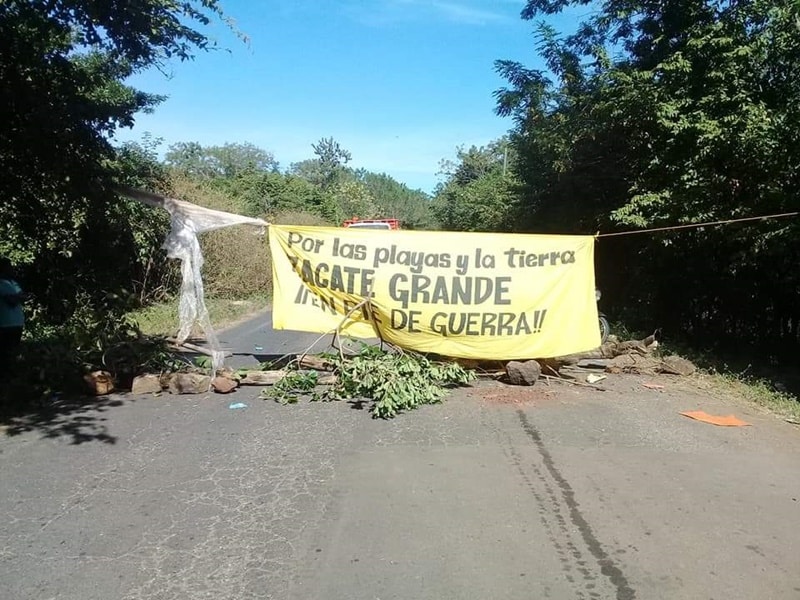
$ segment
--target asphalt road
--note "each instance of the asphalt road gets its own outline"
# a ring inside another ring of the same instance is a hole
[[[748,406],[674,379],[664,379],[665,391],[643,389],[639,377],[611,376],[605,393],[565,386],[508,389],[490,382],[457,392],[443,405],[424,408],[391,421],[376,421],[349,403],[281,405],[257,399],[255,390],[241,390],[230,396],[114,397],[86,406],[59,409],[9,429],[0,440],[0,596],[13,600],[206,599],[600,599],[800,599],[800,430]],[[270,331],[263,316],[221,335],[242,363],[306,348],[315,337]],[[753,424],[745,428],[719,428],[681,417],[678,411],[699,408],[719,415],[733,412]],[[229,410],[231,401],[246,402],[247,409]]]

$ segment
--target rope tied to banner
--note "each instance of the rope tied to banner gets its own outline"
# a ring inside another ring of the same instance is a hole
[[[668,231],[680,230],[737,223],[759,221],[782,218],[795,217],[800,215],[800,211],[781,213],[766,215],[731,219],[721,220],[699,223],[686,224],[636,230],[630,230],[618,232],[602,233],[598,232],[595,236],[595,238],[617,237],[621,236]]]

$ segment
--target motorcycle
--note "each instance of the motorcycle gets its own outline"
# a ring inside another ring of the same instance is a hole
[[[599,325],[601,337],[601,345],[607,342],[610,333],[610,326],[609,322],[607,318],[603,313],[598,310],[599,321]],[[596,288],[596,302],[599,303],[602,295],[600,290]]]

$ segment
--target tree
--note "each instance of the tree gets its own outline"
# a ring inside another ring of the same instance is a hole
[[[332,138],[323,138],[316,144],[312,144],[313,151],[317,158],[322,179],[320,183],[322,187],[329,188],[337,184],[347,170],[346,165],[352,158],[350,152],[341,147],[340,144]]]
[[[458,148],[455,162],[442,162],[442,174],[446,175],[446,180],[439,186],[431,207],[433,214],[444,229],[459,231],[499,231],[513,228],[512,219],[516,205],[518,182],[514,174],[515,170],[513,148],[509,156],[508,139],[502,138],[482,147]]]
[[[165,163],[172,168],[188,176],[204,178],[221,177],[232,178],[249,171],[262,172],[277,172],[279,166],[273,154],[250,143],[227,143],[221,146],[203,146],[196,142],[182,142],[171,145],[165,156]]]
[[[211,164],[205,148],[199,142],[179,142],[169,146],[169,148],[165,155],[165,164],[170,168],[189,177],[196,178],[209,178],[219,174],[215,171],[215,165]]]
[[[497,92],[498,112],[514,118],[513,140],[520,156],[520,176],[525,186],[521,204],[532,218],[563,230],[588,233],[599,228],[642,227],[696,222],[797,209],[800,151],[795,135],[800,119],[800,39],[798,3],[788,0],[767,0],[660,2],[609,0],[588,17],[572,35],[562,36],[542,25],[538,30],[539,46],[550,73],[527,69],[518,63],[498,61],[497,68],[510,84]],[[700,336],[734,336],[738,339],[797,342],[799,311],[792,308],[800,282],[795,268],[800,229],[794,225],[704,230],[602,243],[598,266],[600,274],[636,283],[621,286],[611,298],[632,307],[648,306],[649,320]],[[583,1],[530,0],[521,14],[526,20],[552,14]],[[735,291],[745,285],[746,297]]]
[[[324,181],[324,178],[320,161],[317,159],[307,159],[297,162],[291,164],[287,170],[287,174],[295,176],[308,182],[313,185],[321,187]]]
[[[5,0],[0,6],[0,106],[5,125],[0,130],[0,158],[5,168],[0,182],[0,252],[22,267],[26,287],[45,310],[34,313],[61,323],[75,306],[85,302],[80,296],[96,297],[105,290],[119,286],[131,275],[125,270],[129,260],[120,254],[120,239],[131,235],[125,231],[127,203],[115,200],[111,187],[120,167],[110,141],[118,128],[132,126],[136,113],[153,109],[162,98],[136,90],[123,82],[133,74],[171,59],[188,60],[194,51],[214,47],[197,28],[222,15],[217,0],[188,0],[179,4],[170,0],[143,0],[134,4],[93,0]]]
[[[377,207],[375,200],[367,187],[361,182],[354,179],[340,180],[331,190],[337,210],[336,221],[340,223],[348,218],[368,219],[381,217],[380,211]]]
[[[430,198],[427,194],[419,190],[413,190],[384,173],[379,174],[365,171],[357,174],[358,178],[364,185],[374,200],[378,215],[382,217],[400,219],[403,229],[428,229],[433,228],[434,224]]]
[[[339,212],[332,194],[295,175],[270,172],[258,172],[250,171],[239,174],[236,178],[221,178],[214,181],[213,185],[238,201],[246,212],[252,216],[273,218],[278,213],[289,211],[310,213],[331,221],[337,221]]]
[[[463,146],[456,149],[456,161],[442,161],[441,166],[441,174],[447,175],[448,181],[460,185],[465,185],[493,173],[505,173],[508,169],[508,155],[509,141],[505,137],[491,142],[485,147],[472,146],[465,150]]]
[[[324,139],[314,147],[318,157],[291,164],[288,174],[313,185],[330,200],[331,205],[326,205],[324,216],[335,221],[353,217],[370,218],[392,217],[401,220],[403,228],[423,228],[432,226],[429,197],[419,190],[411,190],[388,175],[369,172],[364,169],[350,169],[346,165],[351,155],[331,139]],[[328,209],[334,205],[333,213]]]

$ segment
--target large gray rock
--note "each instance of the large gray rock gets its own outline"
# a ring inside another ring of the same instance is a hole
[[[506,371],[509,383],[513,385],[531,386],[535,384],[541,374],[541,366],[537,361],[533,360],[523,362],[517,361],[510,361],[506,366]]]
[[[132,383],[131,394],[151,394],[160,393],[162,390],[161,380],[159,375],[151,374],[146,374],[135,377]]]
[[[176,373],[171,376],[169,380],[169,384],[168,388],[170,393],[175,394],[199,394],[209,392],[211,385],[211,377],[198,373]]]

